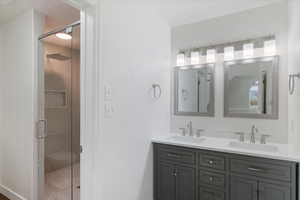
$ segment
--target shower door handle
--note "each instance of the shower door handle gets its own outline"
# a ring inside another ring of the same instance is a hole
[[[43,119],[41,120],[39,120],[37,124],[37,138],[40,139],[45,139],[47,136],[47,120]]]

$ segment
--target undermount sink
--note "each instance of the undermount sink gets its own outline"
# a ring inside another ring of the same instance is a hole
[[[272,153],[278,152],[278,147],[274,145],[262,144],[255,144],[249,143],[237,142],[233,141],[229,143],[229,146],[235,148],[249,150],[261,151],[268,152],[274,152]]]
[[[204,138],[200,138],[202,137],[197,138],[189,136],[172,136],[168,139],[178,142],[182,142],[193,143],[200,143],[204,141],[206,139]]]

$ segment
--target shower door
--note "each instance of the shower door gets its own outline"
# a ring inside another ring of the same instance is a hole
[[[69,38],[62,39],[58,37],[57,32],[48,35],[40,39],[39,46],[39,108],[38,137],[39,195],[39,199],[44,200],[79,200],[80,192],[79,170],[80,156],[80,34],[80,28],[78,24],[77,26],[71,26],[58,32]]]

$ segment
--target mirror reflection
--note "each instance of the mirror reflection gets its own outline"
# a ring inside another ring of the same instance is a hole
[[[200,65],[196,67],[192,67],[176,68],[175,71],[175,115],[194,115],[213,116],[214,114],[214,65]]]
[[[272,118],[277,118],[277,101],[278,75],[277,71],[278,57],[267,57],[263,58],[259,58],[229,62],[225,62],[225,92],[224,90],[225,98],[225,117],[239,117]]]

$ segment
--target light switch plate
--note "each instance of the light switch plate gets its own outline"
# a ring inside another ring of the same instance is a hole
[[[104,114],[106,118],[112,117],[114,112],[114,110],[113,106],[111,102],[106,102],[104,105]]]
[[[104,99],[107,101],[112,100],[112,90],[111,86],[107,85],[105,85],[104,90]]]

